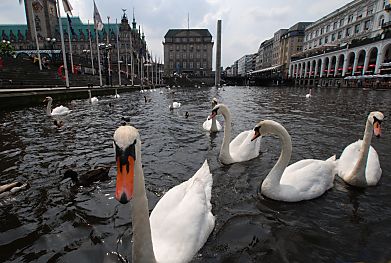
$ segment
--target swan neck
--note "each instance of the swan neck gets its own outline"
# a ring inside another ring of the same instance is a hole
[[[48,102],[46,112],[47,116],[51,116],[51,112],[52,100],[48,100]]]
[[[225,160],[225,163],[233,162],[232,159],[231,154],[230,156],[229,146],[231,138],[231,116],[229,111],[227,108],[223,108],[223,110],[221,112],[224,118],[224,135],[222,145],[220,151],[220,161],[221,159]]]
[[[365,174],[366,166],[368,158],[369,152],[370,147],[373,134],[373,127],[372,123],[368,120],[367,121],[363,139],[360,150],[359,157],[359,158],[350,175],[351,180],[353,185],[362,186],[366,186],[367,184]]]
[[[137,157],[135,164],[134,192],[133,203],[132,217],[133,235],[133,239],[132,262],[156,262],[153,247],[151,235],[151,231],[149,217],[148,201],[146,195],[143,171],[141,161],[141,150],[137,147]]]
[[[277,135],[280,141],[281,145],[281,153],[278,160],[268,175],[265,179],[263,184],[272,186],[279,185],[283,173],[289,163],[291,157],[292,149],[292,145],[291,138],[289,134],[283,126],[279,125],[273,125],[270,133]]]

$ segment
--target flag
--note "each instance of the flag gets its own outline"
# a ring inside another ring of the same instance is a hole
[[[103,23],[100,15],[98,11],[97,7],[95,3],[95,0],[94,2],[94,15],[93,13],[94,21],[94,28],[99,31],[102,31],[103,27]]]
[[[76,34],[73,28],[72,27],[72,22],[70,17],[67,13],[68,24],[69,23],[70,30],[72,34],[72,35],[76,35]]]
[[[72,12],[71,12],[73,9],[68,0],[62,0],[64,9],[64,11],[68,14],[72,15]]]

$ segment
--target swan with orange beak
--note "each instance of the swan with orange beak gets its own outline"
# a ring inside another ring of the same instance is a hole
[[[381,124],[384,118],[383,112],[376,111],[369,114],[367,120],[363,140],[359,140],[347,146],[342,153],[338,161],[338,176],[342,178],[347,183],[354,186],[361,187],[373,186],[377,184],[381,177],[382,172],[378,155],[375,149],[371,145],[372,136],[381,137]]]
[[[141,158],[141,140],[137,129],[131,126],[121,126],[114,132],[114,144],[117,167],[117,176],[115,198],[120,202],[124,204],[132,200],[132,219],[133,237],[132,262],[179,262],[189,262],[204,244],[207,240],[214,227],[215,219],[212,213],[211,194],[213,179],[206,160],[202,166],[190,179],[170,189],[158,202],[149,217],[148,201],[146,195]]]

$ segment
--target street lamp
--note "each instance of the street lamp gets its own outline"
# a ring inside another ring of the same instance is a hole
[[[88,57],[91,51],[92,50],[86,49],[88,50],[85,49],[83,50],[82,51],[85,56],[85,60],[86,66],[89,66],[88,63],[89,65],[88,61]]]
[[[46,38],[46,41],[51,51],[51,56],[53,62],[53,53],[54,45],[56,41],[56,39],[54,38],[48,38],[50,37]]]
[[[109,57],[109,52],[111,51],[112,47],[112,45],[110,44],[101,43],[97,46],[99,46],[99,49],[103,51],[104,67],[105,67],[106,75],[106,85],[111,85],[112,83],[111,75],[109,71],[110,69],[109,64],[110,66]]]

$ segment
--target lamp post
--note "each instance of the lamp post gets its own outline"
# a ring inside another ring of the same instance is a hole
[[[53,53],[54,45],[56,41],[56,39],[54,38],[48,38],[50,37],[46,38],[46,41],[50,48],[51,52],[51,57],[52,61],[54,61],[53,56],[54,56]]]
[[[82,51],[85,57],[85,60],[86,66],[89,66],[88,59],[89,55],[91,51],[92,50],[86,49],[85,49]]]
[[[99,49],[103,51],[103,58],[106,75],[106,85],[108,86],[112,84],[110,71],[109,62],[109,53],[112,48],[112,45],[110,44],[100,43],[99,45]]]

